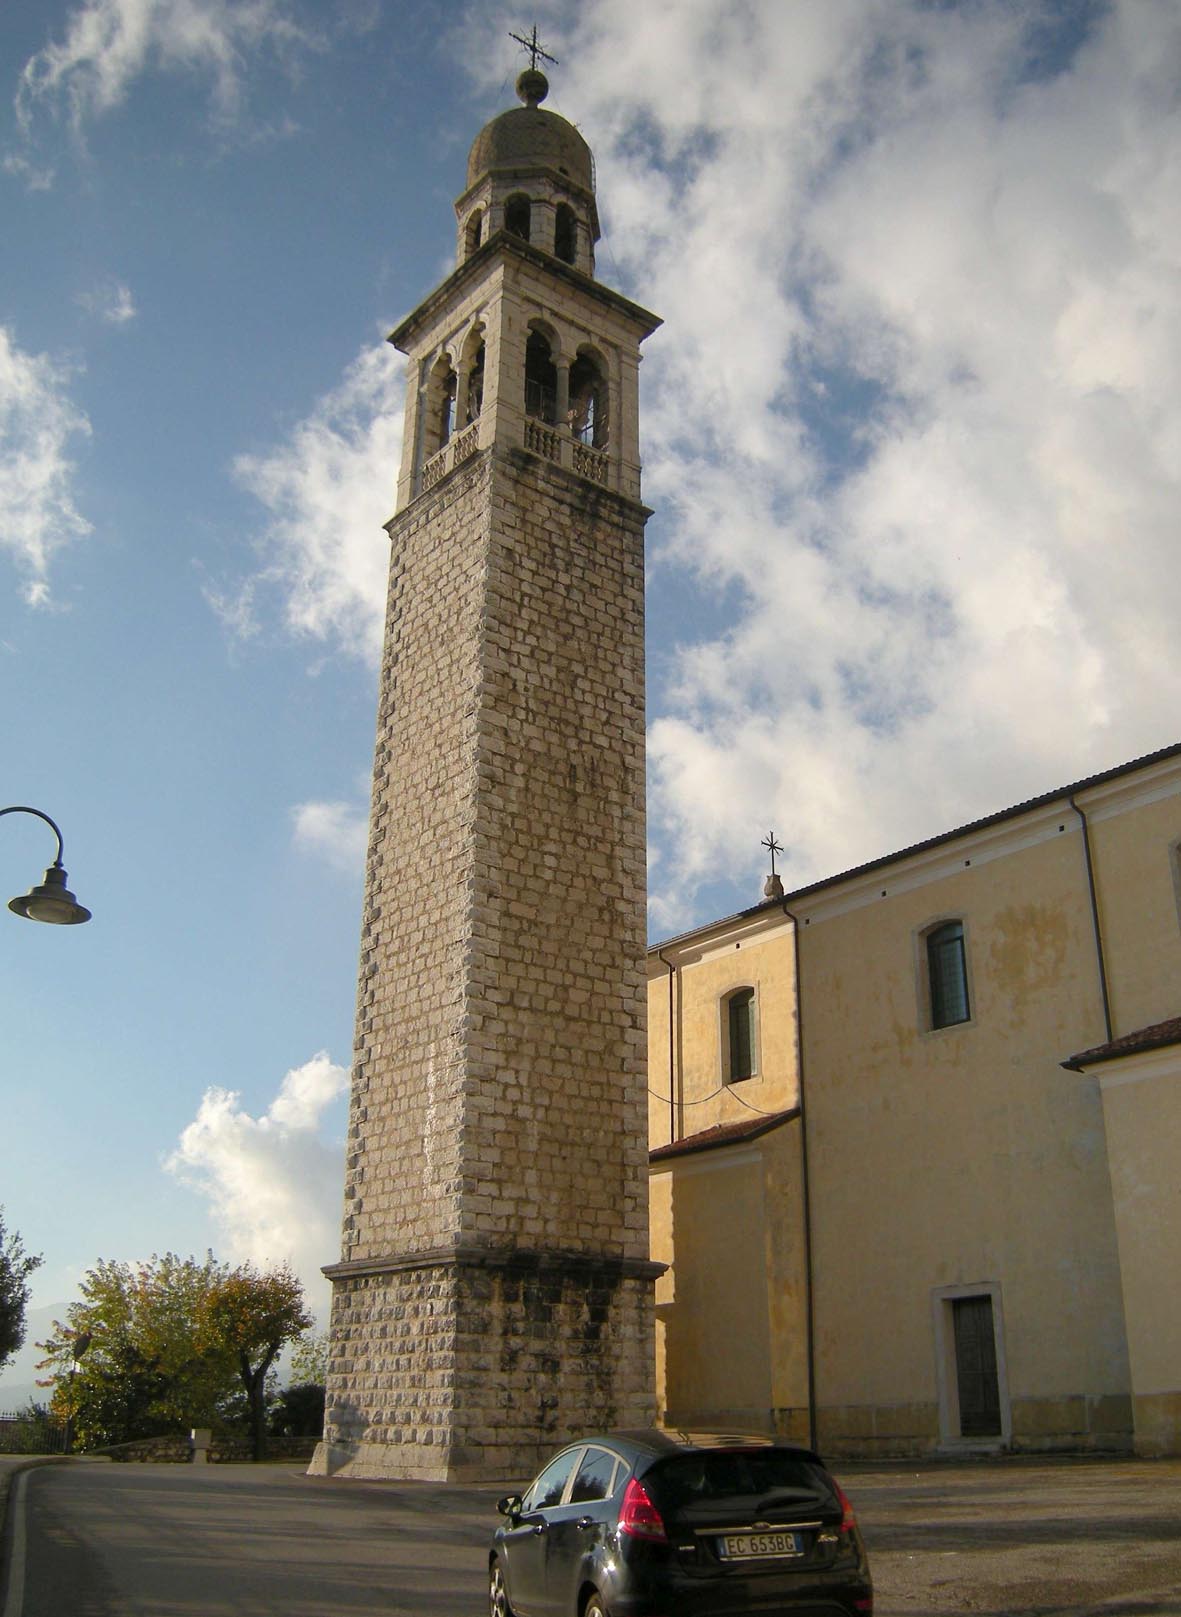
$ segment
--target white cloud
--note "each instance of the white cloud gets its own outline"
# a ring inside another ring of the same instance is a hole
[[[788,845],[787,882],[821,876],[1175,739],[1181,702],[1181,571],[1175,560],[1181,473],[1181,212],[1176,205],[1181,146],[1177,83],[1181,14],[1166,6],[1115,7],[1093,15],[1035,3],[952,8],[892,3],[730,6],[720,0],[634,5],[603,0],[589,8],[552,7],[561,106],[591,138],[609,237],[600,272],[666,317],[644,364],[645,493],[663,519],[654,527],[649,628],[677,640],[650,733],[655,918],[662,927],[690,923],[700,883],[737,876],[740,900],[760,895],[763,834],[773,824]],[[691,634],[662,620],[661,593],[675,572],[717,602],[706,630]],[[505,21],[498,8],[477,18],[491,39]]]
[[[322,856],[335,868],[349,875],[357,875],[363,869],[368,839],[368,819],[366,810],[356,805],[338,801],[310,801],[296,806],[293,811],[294,837],[296,844]]]
[[[206,1197],[221,1237],[218,1250],[234,1262],[250,1261],[263,1266],[290,1262],[314,1300],[324,1288],[319,1269],[339,1253],[342,1172],[341,1147],[321,1138],[326,1118],[348,1087],[348,1073],[322,1052],[284,1077],[277,1096],[263,1116],[255,1118],[241,1107],[239,1094],[216,1086],[207,1089],[194,1120],[183,1130],[177,1149],[165,1162],[168,1171]]]
[[[131,291],[126,285],[113,279],[108,279],[92,289],[78,294],[76,301],[84,309],[106,323],[119,326],[126,324],[136,317],[137,311]]]
[[[282,51],[314,43],[308,32],[294,17],[286,0],[83,0],[69,15],[62,39],[47,44],[27,62],[21,74],[16,101],[18,116],[28,132],[39,109],[54,113],[66,108],[75,129],[122,104],[134,82],[150,70],[193,73],[210,79],[215,110],[222,120],[239,113],[247,53],[263,45]]]
[[[285,444],[268,455],[242,455],[235,464],[238,480],[266,506],[272,518],[264,540],[267,562],[264,572],[244,587],[256,599],[259,582],[279,590],[290,629],[375,663],[380,654],[390,550],[381,526],[391,516],[401,445],[404,363],[386,344],[375,344],[358,354],[338,388],[319,401],[309,416],[296,427]]]
[[[75,506],[72,465],[68,453],[71,438],[90,433],[89,422],[69,397],[69,371],[47,355],[23,352],[10,331],[0,325],[0,547],[10,553],[23,579],[22,593],[29,604],[39,606],[49,603],[48,567],[55,550],[90,532],[90,525]]]

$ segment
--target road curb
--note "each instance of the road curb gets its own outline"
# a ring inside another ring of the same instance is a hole
[[[84,1463],[86,1456],[46,1455],[6,1456],[0,1457],[0,1567],[3,1567],[3,1550],[7,1505],[12,1479],[23,1471],[48,1465]]]
[[[65,1463],[73,1457],[58,1455],[31,1455],[27,1456],[5,1456],[0,1463],[0,1543],[1,1545],[8,1497],[12,1477],[26,1470],[49,1464]]]
[[[7,1590],[6,1546],[7,1542],[6,1523],[8,1500],[13,1478],[28,1470],[51,1464],[58,1464],[67,1461],[69,1457],[50,1455],[32,1455],[28,1456],[5,1456],[0,1462],[0,1591]]]

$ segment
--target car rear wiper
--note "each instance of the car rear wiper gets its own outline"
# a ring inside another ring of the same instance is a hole
[[[811,1488],[786,1486],[768,1491],[758,1497],[758,1506],[791,1501],[806,1501],[818,1508],[823,1508],[826,1503],[824,1496]]]

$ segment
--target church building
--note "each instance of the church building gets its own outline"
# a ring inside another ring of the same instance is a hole
[[[652,1255],[669,1265],[657,1288],[659,1401],[668,1424],[782,1432],[817,1444],[826,1455],[900,1456],[998,1449],[1181,1452],[1181,1292],[1174,1282],[1181,1224],[1181,749],[1177,745],[791,893],[777,892],[751,909],[660,944],[649,952]]]

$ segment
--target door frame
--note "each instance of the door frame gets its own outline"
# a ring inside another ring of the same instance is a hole
[[[939,1416],[940,1448],[957,1452],[994,1452],[1011,1447],[1012,1439],[1012,1415],[1008,1385],[1003,1311],[1000,1283],[983,1281],[978,1283],[932,1288],[931,1297]],[[987,1296],[991,1302],[1001,1429],[999,1436],[965,1437],[961,1433],[953,1304],[960,1299]]]

